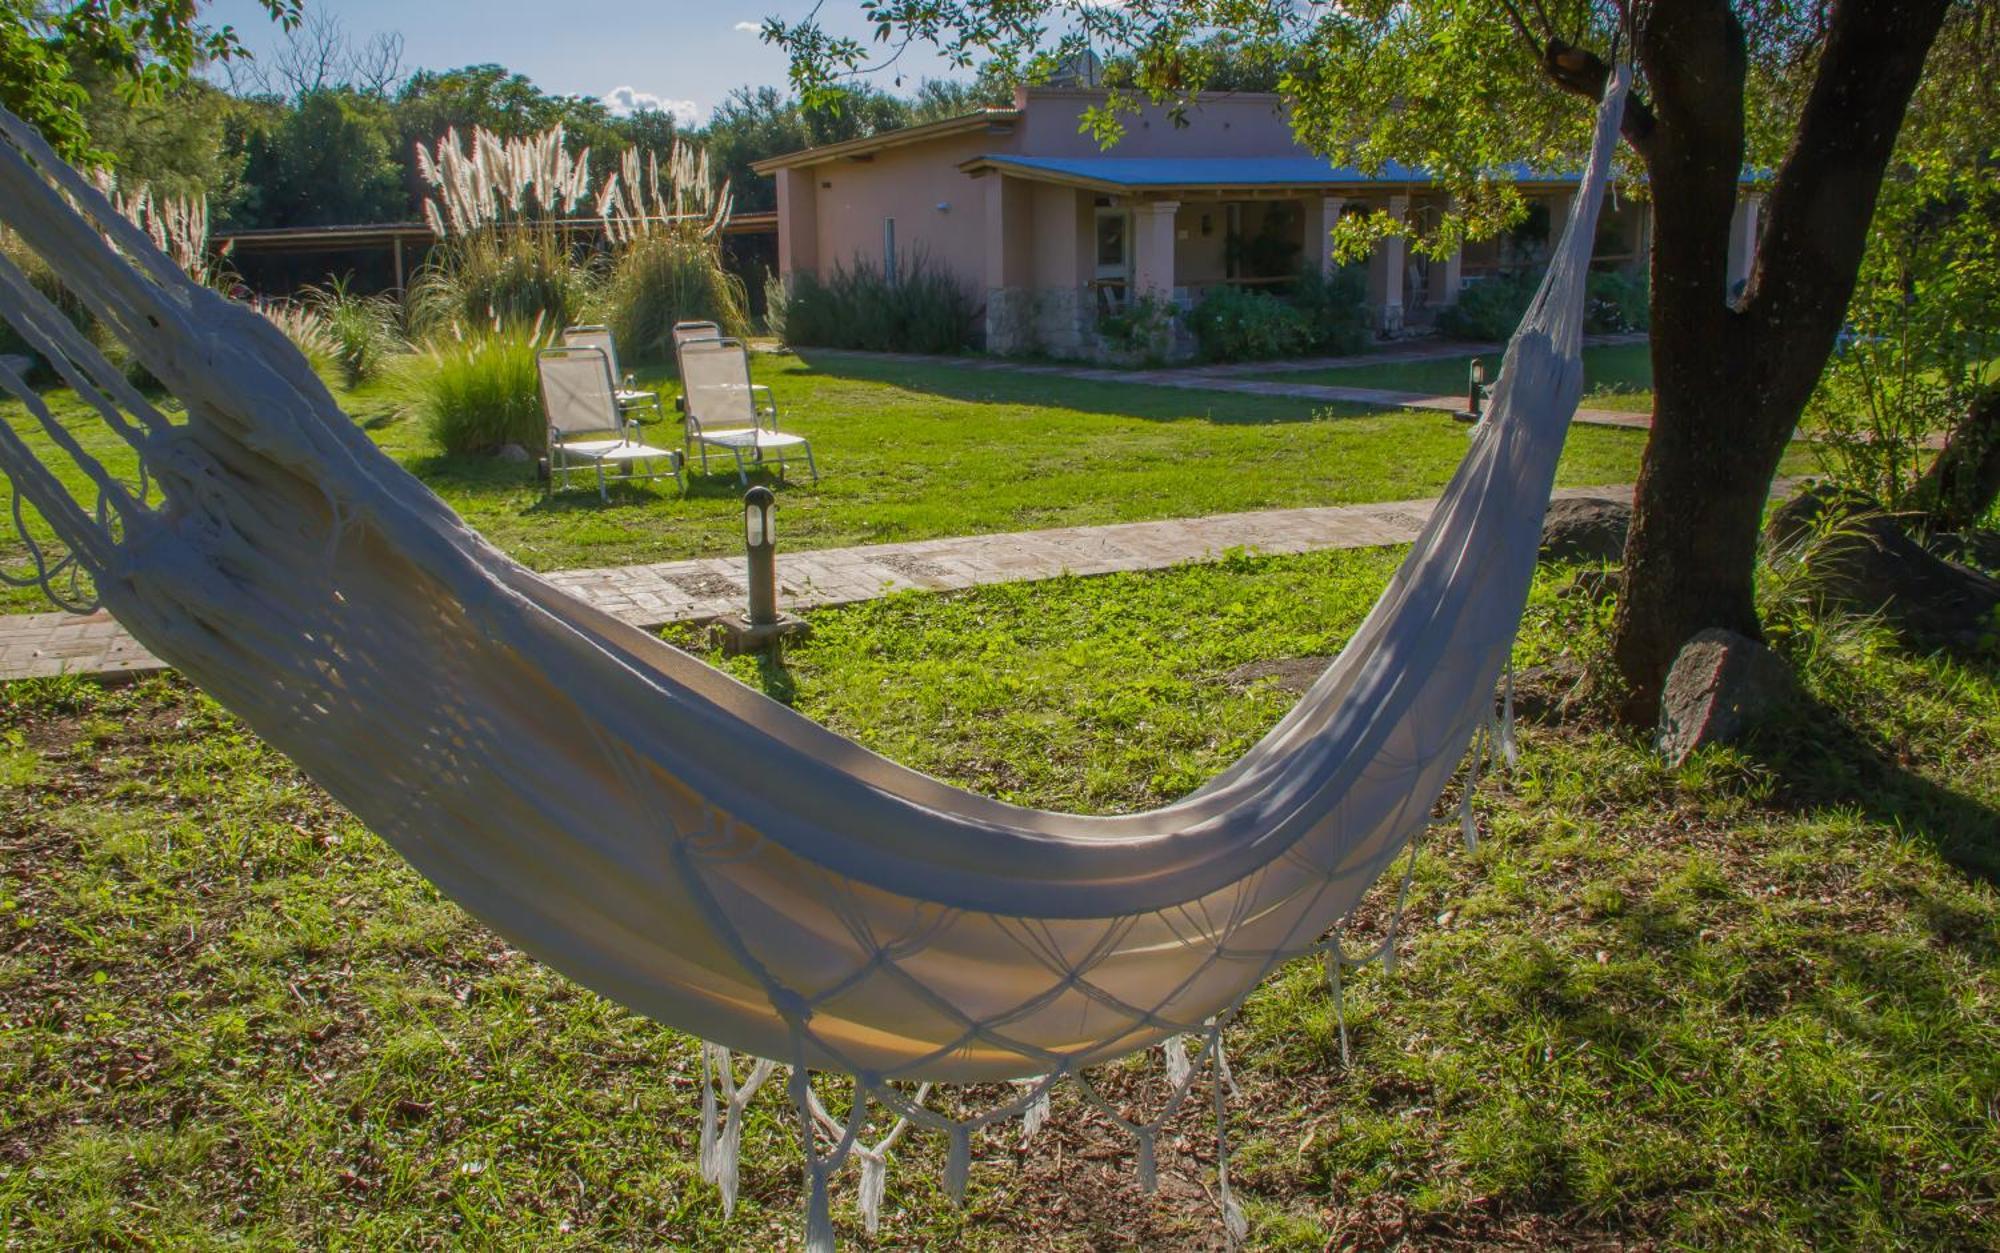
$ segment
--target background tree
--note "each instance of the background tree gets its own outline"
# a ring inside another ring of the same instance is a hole
[[[1684,641],[1708,626],[1759,635],[1754,593],[1755,559],[1766,494],[1839,331],[1856,281],[1876,200],[1908,104],[1948,10],[1981,8],[1980,0],[1360,0],[1308,7],[1277,0],[1129,0],[1115,7],[1077,0],[867,0],[884,61],[913,41],[935,42],[960,63],[982,54],[1031,77],[1093,49],[1119,50],[1134,62],[1133,92],[1183,102],[1202,90],[1213,67],[1198,49],[1218,29],[1282,67],[1300,139],[1339,161],[1376,169],[1392,158],[1428,167],[1460,205],[1424,246],[1445,250],[1470,233],[1491,233],[1520,212],[1519,197],[1492,173],[1517,160],[1553,169],[1575,164],[1589,120],[1584,98],[1600,95],[1614,50],[1630,51],[1638,78],[1621,130],[1654,203],[1651,328],[1656,410],[1639,480],[1613,645],[1629,718],[1651,721],[1667,670]],[[766,36],[791,50],[793,85],[809,103],[834,97],[875,63],[861,41],[830,36],[812,19],[767,23]],[[1728,290],[1729,227],[1745,170],[1771,169],[1755,270],[1740,297]],[[1090,119],[1103,139],[1119,133],[1117,96]]]
[[[717,175],[731,180],[737,211],[754,212],[775,209],[775,183],[749,169],[752,162],[817,145],[862,137],[910,124],[913,116],[909,103],[866,86],[822,95],[823,107],[809,111],[777,88],[744,86],[733,90],[715,110],[701,136]],[[965,112],[957,98],[936,94],[930,107],[952,109],[941,117]]]
[[[184,83],[200,63],[231,60],[243,52],[231,26],[211,27],[198,21],[198,0],[142,0],[57,4],[41,0],[0,0],[0,104],[36,126],[66,158],[88,161],[100,155],[93,150],[86,116],[91,94],[78,75],[78,67],[87,64],[120,87],[131,101],[150,99]],[[298,22],[304,0],[258,0],[271,17],[289,27]]]
[[[345,88],[313,90],[292,105],[269,108],[263,124],[253,126],[245,138],[244,198],[227,215],[233,225],[265,227],[352,224],[406,219],[414,212],[405,185],[403,165],[395,153],[395,127],[386,102]]]

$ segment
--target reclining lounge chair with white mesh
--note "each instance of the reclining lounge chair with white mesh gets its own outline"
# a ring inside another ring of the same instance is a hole
[[[613,334],[609,327],[600,323],[564,327],[559,340],[561,347],[596,348],[604,352],[613,378],[619,407],[631,420],[644,421],[648,409],[654,419],[663,419],[664,413],[657,390],[637,389],[633,374],[621,372]]]
[[[621,476],[645,479],[672,477],[682,487],[682,451],[649,446],[636,438],[635,427],[620,408],[608,355],[596,347],[550,347],[536,354],[541,395],[547,426],[549,492],[568,488],[570,469],[587,465],[595,469],[599,498],[607,500],[605,466],[616,466]]]
[[[749,465],[776,465],[782,475],[784,464],[802,454],[816,483],[817,469],[809,441],[801,435],[779,431],[777,407],[769,388],[750,382],[747,351],[739,339],[717,336],[682,335],[682,326],[676,326],[676,352],[683,392],[677,402],[684,422],[686,456],[690,461],[699,449],[702,473],[708,473],[708,449],[727,449],[733,455],[740,483],[746,484]]]

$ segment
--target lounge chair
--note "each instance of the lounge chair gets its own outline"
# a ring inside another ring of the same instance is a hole
[[[604,467],[614,464],[622,476],[650,479],[672,477],[683,488],[681,451],[647,446],[635,437],[636,428],[619,406],[609,358],[601,349],[590,347],[550,347],[536,354],[541,394],[547,425],[549,492],[567,489],[573,463],[594,466],[600,498],[608,501]],[[668,469],[661,471],[656,464],[665,460]]]
[[[621,372],[613,334],[606,325],[591,324],[567,327],[561,332],[560,343],[562,347],[588,347],[600,349],[606,356],[613,379],[617,381],[616,392],[620,409],[641,422],[644,410],[650,410],[654,419],[664,419],[664,413],[658,392],[636,388],[634,375]]]
[[[747,484],[748,465],[777,464],[781,475],[785,464],[802,453],[816,483],[818,475],[809,440],[801,435],[779,431],[777,406],[769,388],[750,383],[746,348],[738,339],[719,337],[692,337],[679,341],[676,348],[683,391],[678,403],[683,417],[687,460],[700,451],[702,473],[707,474],[709,448],[727,449],[734,457],[740,484]]]

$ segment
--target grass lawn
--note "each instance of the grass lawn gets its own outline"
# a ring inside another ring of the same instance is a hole
[[[1466,429],[1441,414],[1315,407],[1310,402],[830,358],[820,365],[778,355],[756,359],[756,374],[775,389],[785,426],[810,435],[825,477],[815,487],[798,472],[780,492],[781,543],[802,549],[1295,506],[1418,498],[1436,494],[1463,455]],[[396,385],[377,383],[338,397],[387,452],[425,481],[493,542],[535,569],[617,565],[740,552],[740,489],[720,462],[682,498],[671,485],[621,484],[607,507],[588,489],[546,501],[530,467],[483,456],[438,455]],[[1627,483],[1635,477],[1644,435],[1630,431],[1580,427],[1572,433],[1560,473],[1566,485]],[[129,453],[66,391],[50,397],[78,439],[122,473],[133,465]],[[29,591],[0,588],[0,609],[21,613],[43,606]],[[0,540],[0,562],[16,565],[23,553],[10,537]],[[8,421],[26,431],[30,419],[16,404],[0,403]],[[671,376],[655,371],[646,381],[671,390]],[[28,436],[44,452],[52,445],[36,428]],[[656,443],[679,439],[671,425]]]
[[[1487,839],[1470,855],[1444,830],[1423,844],[1398,974],[1367,970],[1348,984],[1356,1064],[1344,1068],[1321,976],[1301,963],[1266,984],[1233,1031],[1235,1167],[1258,1247],[1995,1247],[2000,1233],[2000,682],[1993,667],[1917,657],[1851,629],[1791,636],[1821,711],[1759,753],[1715,751],[1668,771],[1636,739],[1576,722],[1527,724],[1519,770],[1480,785]],[[692,1042],[577,989],[479,928],[234,720],[176,680],[108,689],[72,679],[12,685],[0,697],[0,1228],[30,1247],[177,1246],[776,1247],[798,1239],[798,1152],[777,1091],[758,1098],[744,1139],[743,1201],[730,1222],[695,1170],[698,1055]],[[1227,561],[1157,573],[893,598],[813,615],[816,633],[778,670],[736,660],[733,673],[901,760],[1010,800],[1109,812],[1162,802],[1227,763],[1283,712],[1292,698],[1240,666],[1332,652],[1358,622],[1396,557],[1362,551]],[[965,1208],[940,1193],[943,1145],[914,1135],[896,1150],[879,1243],[899,1247],[1216,1247],[1211,1151],[1194,1110],[1161,1140],[1158,1196],[1133,1188],[1128,1144],[1069,1096],[1027,1149],[1013,1127],[978,1136]],[[1522,663],[1601,649],[1601,614],[1543,577],[1520,648]],[[836,1224],[859,1247],[850,1170],[835,1185]],[[1379,887],[1357,914],[1363,933],[1381,927],[1387,899]]]
[[[1275,380],[1384,389],[1431,395],[1465,393],[1467,386],[1469,365],[1473,356],[1448,359],[1392,362],[1332,369],[1298,371],[1269,375]],[[1586,378],[1585,406],[1643,412],[1651,410],[1651,367],[1649,346],[1644,343],[1586,348],[1583,353]],[[1480,354],[1491,378],[1499,365],[1500,353]]]

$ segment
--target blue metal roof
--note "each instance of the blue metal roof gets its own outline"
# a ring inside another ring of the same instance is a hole
[[[1132,189],[1197,188],[1263,188],[1429,182],[1427,172],[1396,162],[1390,162],[1372,174],[1350,167],[1336,167],[1316,157],[1188,157],[1146,158],[1113,156],[1068,158],[990,154],[964,164],[968,166],[987,166],[1029,174]],[[1524,166],[1505,170],[1505,177],[1524,181],[1575,182],[1576,175],[1532,175]]]

